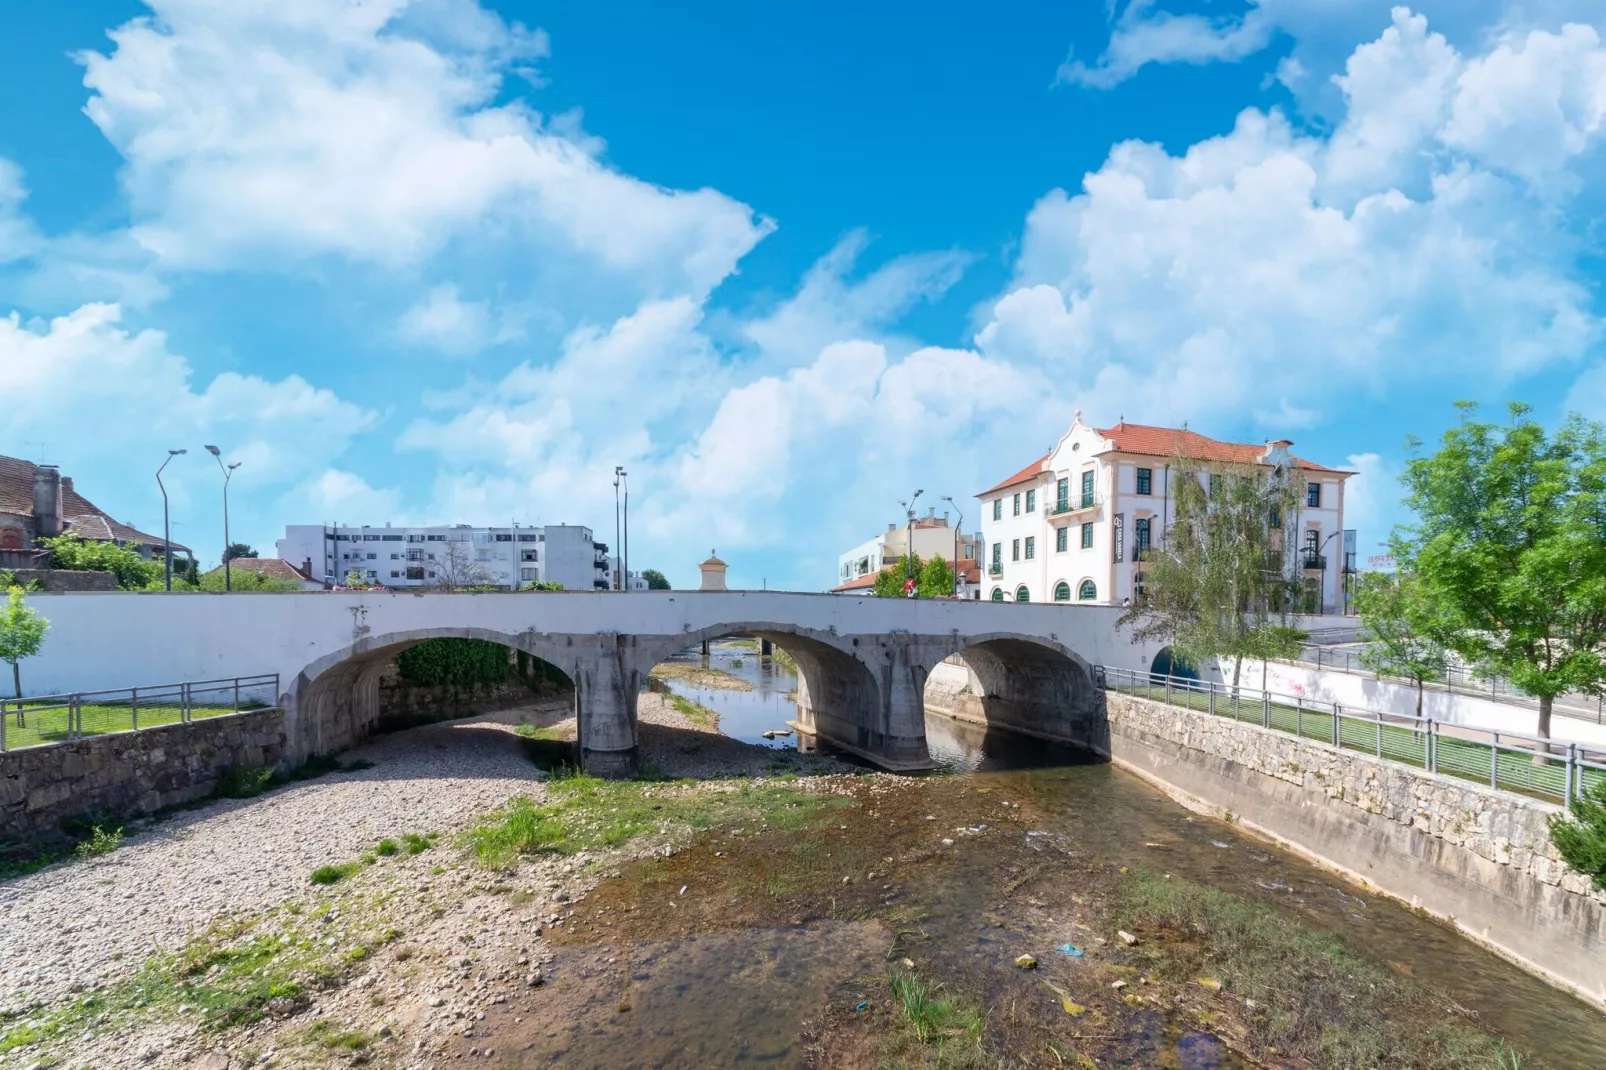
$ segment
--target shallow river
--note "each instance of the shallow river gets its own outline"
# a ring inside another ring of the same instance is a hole
[[[955,971],[991,969],[986,989],[1014,981],[1009,965],[1021,948],[1050,949],[1072,934],[1064,918],[1003,911],[1000,874],[1032,871],[1035,851],[1066,867],[1093,863],[1160,870],[1267,904],[1313,928],[1334,932],[1365,955],[1435,988],[1471,1012],[1484,1029],[1533,1054],[1543,1066],[1567,1069],[1606,1066],[1606,1017],[1396,903],[1372,895],[1216,820],[1195,816],[1132,775],[1068,749],[972,729],[933,716],[927,724],[933,756],[959,774],[926,779],[908,799],[923,812],[846,825],[830,849],[839,858],[877,858],[931,828],[955,827],[963,848],[906,872],[895,894],[921,917],[921,953]],[[618,929],[602,919],[589,937],[571,929],[553,974],[564,1015],[542,1015],[542,1029],[492,1022],[505,1066],[619,1066],[801,1065],[809,1062],[810,1038],[867,994],[862,982],[902,952],[890,930],[868,921],[769,919],[769,924],[713,902],[740,867],[740,841],[724,841],[720,854],[711,843],[599,888],[591,897],[605,916],[618,915]],[[755,685],[751,692],[695,687],[674,680],[673,690],[720,713],[720,729],[739,740],[795,748],[794,737],[763,739],[792,716],[792,673],[752,650],[719,645],[710,663]],[[1246,1066],[1209,1035],[1180,1028],[1173,1017],[1158,1013],[1128,1021],[1130,1065],[1178,1067],[1189,1070]]]

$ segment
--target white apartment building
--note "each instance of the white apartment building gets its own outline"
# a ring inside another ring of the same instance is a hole
[[[460,584],[469,571],[500,587],[515,590],[537,581],[557,581],[569,590],[609,589],[613,564],[606,544],[595,542],[590,528],[573,525],[547,525],[542,527],[386,526],[289,525],[277,544],[278,556],[329,586],[340,584],[354,571],[368,582],[396,588],[426,588],[440,585],[455,573]]]
[[[1194,460],[1208,471],[1210,464],[1295,468],[1306,481],[1306,500],[1296,520],[1306,587],[1323,612],[1339,612],[1343,601],[1343,572],[1352,565],[1345,555],[1343,519],[1345,480],[1355,473],[1328,468],[1290,454],[1290,440],[1276,440],[1260,445],[1221,442],[1190,431],[1125,423],[1100,430],[1084,424],[1078,411],[1070,428],[1050,453],[981,493],[985,565],[982,580],[985,597],[998,601],[1059,601],[1122,605],[1142,593],[1145,550],[1157,543],[1170,522],[1175,458]]]
[[[957,539],[958,561],[975,558],[977,539],[953,528],[947,513],[938,516],[933,507],[925,517],[916,517],[912,525],[889,523],[885,531],[839,555],[838,584],[833,590],[839,592],[873,586],[876,575],[885,567],[903,561],[912,534],[915,553],[924,562],[938,555],[953,565]]]

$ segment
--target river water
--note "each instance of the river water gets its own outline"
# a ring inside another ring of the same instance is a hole
[[[1434,989],[1470,1012],[1480,1026],[1557,1070],[1606,1066],[1606,1017],[1398,904],[1367,893],[1222,822],[1191,814],[1138,778],[1072,750],[980,731],[934,716],[926,724],[934,758],[955,772],[917,785],[912,803],[927,814],[878,815],[872,799],[852,828],[845,823],[831,854],[874,866],[883,852],[935,827],[977,834],[902,882],[895,892],[920,919],[920,954],[955,977],[985,973],[984,991],[1001,1007],[998,985],[1021,984],[1021,998],[1042,998],[1041,982],[1009,967],[1021,948],[1052,948],[1071,934],[1067,920],[1031,910],[1006,912],[1001,874],[1033,872],[1037,855],[1062,867],[1051,888],[1073,888],[1079,865],[1147,867],[1264,903],[1312,928],[1337,934],[1362,954]],[[719,852],[709,843],[597,889],[598,917],[616,915],[635,924],[571,935],[554,973],[574,979],[541,1031],[508,1027],[503,1048],[508,1066],[824,1066],[810,1057],[812,1039],[853,1025],[842,1009],[862,1006],[875,995],[861,984],[901,954],[898,936],[866,920],[754,919],[710,879],[739,884],[743,864],[763,875],[768,860],[742,858],[743,841],[729,840]],[[794,749],[795,737],[763,738],[792,717],[793,676],[785,667],[751,649],[716,644],[709,663],[754,685],[750,692],[671,684],[675,691],[720,713],[720,730],[746,742]],[[1128,1017],[1121,1065],[1229,1070],[1247,1065],[1215,1037],[1181,1027],[1176,1014],[1157,1012]],[[663,907],[677,886],[685,897]]]

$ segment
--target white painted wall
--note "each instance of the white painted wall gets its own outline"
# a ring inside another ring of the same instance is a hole
[[[322,592],[266,594],[35,593],[27,601],[51,622],[42,654],[22,663],[24,692],[33,695],[278,672],[283,687],[311,662],[349,647],[359,639],[422,629],[477,628],[513,635],[529,630],[551,633],[677,635],[726,623],[776,623],[847,634],[979,635],[1002,632],[1051,638],[1072,648],[1090,663],[1147,670],[1158,645],[1135,645],[1113,627],[1120,610],[1110,608],[765,592],[598,592],[447,594],[399,592]]]
[[[1313,704],[1330,707],[1333,701],[1353,710],[1379,711],[1388,714],[1416,715],[1416,690],[1412,685],[1314,668],[1273,662],[1266,666],[1266,690],[1305,698]],[[1537,726],[1537,711],[1475,696],[1430,688],[1424,690],[1422,716],[1444,723],[1534,736]],[[1606,725],[1557,715],[1552,724],[1552,738],[1606,746]],[[1246,658],[1240,684],[1257,689],[1261,688],[1261,661]],[[1221,679],[1231,681],[1233,659],[1221,659]]]

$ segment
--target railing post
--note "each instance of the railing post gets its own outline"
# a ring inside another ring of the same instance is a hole
[[[239,679],[237,676],[233,681],[234,698],[233,711],[237,714],[240,710]]]
[[[190,684],[186,682],[180,685],[181,689],[181,723],[189,723],[191,719],[191,714],[190,707],[191,699]]]
[[[1498,754],[1499,732],[1492,733],[1493,739],[1491,746],[1491,788],[1498,788]]]
[[[1165,704],[1172,704],[1172,676],[1168,673],[1165,678],[1165,690],[1164,688]]]
[[[138,731],[138,688],[136,687],[131,690],[131,724],[132,730]]]
[[[1212,716],[1216,714],[1215,691],[1215,686],[1213,681],[1208,681],[1208,711]]]
[[[1333,704],[1333,743],[1335,747],[1342,747],[1340,728],[1340,705],[1336,700]]]
[[[1296,695],[1296,738],[1302,738],[1302,717],[1303,711],[1302,696]]]
[[[81,715],[78,697],[75,693],[74,695],[69,696],[67,713],[68,725],[68,739],[77,739],[81,737],[82,732]]]
[[[1434,721],[1430,718],[1426,721],[1425,738],[1425,763],[1430,773],[1436,773],[1436,736],[1434,730]]]
[[[1564,806],[1570,810],[1573,796],[1574,781],[1577,758],[1577,743],[1569,743],[1565,771]]]
[[[1374,715],[1376,720],[1376,749],[1377,757],[1381,759],[1383,755],[1383,724],[1381,711],[1377,711]]]
[[[6,702],[0,698],[0,753],[4,753],[7,751],[6,732]]]
[[[1263,721],[1263,727],[1268,729],[1271,727],[1270,722],[1270,710],[1269,693],[1262,691]]]

